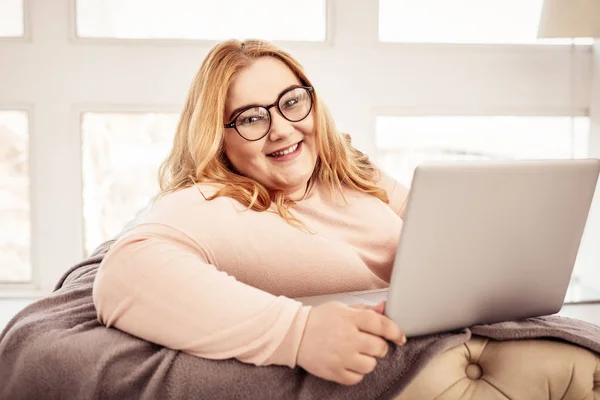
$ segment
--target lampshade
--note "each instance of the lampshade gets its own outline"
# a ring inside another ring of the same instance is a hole
[[[600,38],[600,0],[544,0],[540,20],[538,31],[538,38]]]

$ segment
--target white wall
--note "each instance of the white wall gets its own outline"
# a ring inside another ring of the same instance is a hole
[[[33,260],[43,291],[49,291],[62,271],[82,258],[83,231],[81,185],[81,146],[78,121],[80,110],[150,110],[179,111],[189,83],[212,42],[171,42],[149,43],[117,41],[88,41],[73,38],[73,0],[32,0],[27,2],[30,27],[29,40],[0,40],[0,108],[25,107],[31,111],[31,168],[32,184]],[[400,45],[377,43],[377,2],[361,0],[329,0],[330,40],[325,44],[285,43],[280,45],[292,52],[305,66],[316,87],[322,94],[332,110],[340,128],[353,134],[355,144],[370,154],[374,153],[374,117],[376,113],[447,113],[568,115],[570,111],[569,98],[569,48],[565,46]],[[590,87],[592,80],[592,55],[588,48],[579,48],[575,62],[577,81],[575,97],[575,111],[583,116],[590,105]],[[596,123],[594,145],[598,154],[600,130],[600,91],[596,90],[593,108]],[[600,75],[597,64],[593,74]]]

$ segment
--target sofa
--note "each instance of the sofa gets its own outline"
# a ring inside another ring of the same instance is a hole
[[[531,340],[498,341],[475,336],[466,343],[443,352],[430,361],[396,400],[416,400],[425,399],[448,400],[469,399],[496,400],[518,399],[529,400],[545,399],[580,400],[600,400],[600,356],[588,350],[565,342],[539,339]]]
[[[116,329],[107,329],[99,324],[92,300],[92,283],[103,254],[96,254],[65,272],[52,295],[27,307],[12,320],[0,337],[0,399],[127,399],[131,398],[150,399],[335,399],[344,400],[383,399],[406,400],[500,399],[547,400],[600,400],[600,326],[580,325],[588,329],[584,336],[572,330],[571,337],[547,337],[537,332],[538,339],[495,340],[488,335],[479,335],[475,329],[439,336],[411,340],[413,346],[393,347],[374,372],[358,385],[344,386],[321,380],[301,370],[278,366],[257,368],[231,360],[217,361],[205,360],[138,339]],[[503,329],[511,334],[527,327],[522,322],[518,329]],[[572,343],[587,337],[583,347]]]

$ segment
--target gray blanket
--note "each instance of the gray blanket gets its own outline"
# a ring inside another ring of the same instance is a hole
[[[387,356],[379,362],[377,369],[355,386],[343,386],[314,377],[300,368],[292,369],[278,366],[258,367],[232,360],[218,361],[202,359],[141,340],[116,329],[107,329],[98,322],[92,299],[92,287],[94,278],[105,249],[99,249],[91,258],[69,269],[63,276],[51,295],[27,307],[12,319],[0,337],[0,399],[278,399],[391,399],[399,395],[402,391],[428,362],[439,353],[465,342],[474,334],[500,340],[538,338],[567,341],[600,353],[600,327],[572,319],[553,316],[499,324],[480,326],[453,332],[412,339],[403,347],[392,346]]]

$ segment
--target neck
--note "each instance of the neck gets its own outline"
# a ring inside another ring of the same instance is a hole
[[[299,201],[305,198],[309,191],[311,185],[309,180],[306,184],[299,187],[290,191],[286,192],[286,197],[293,201]]]

